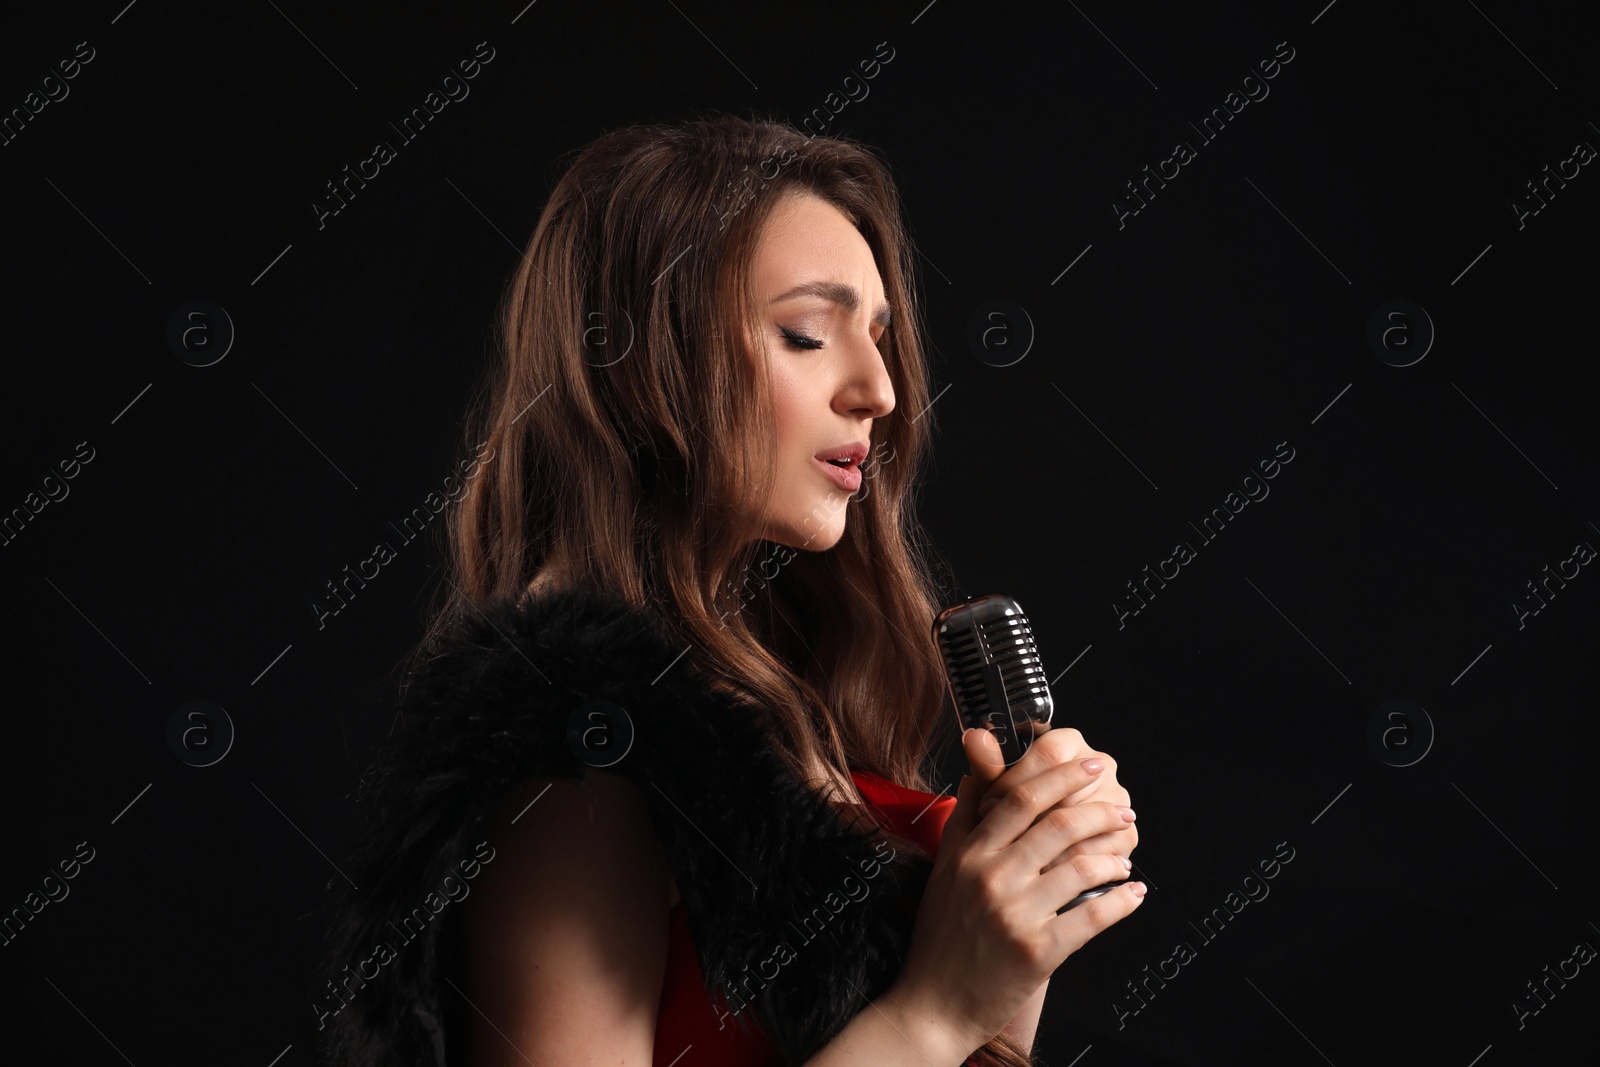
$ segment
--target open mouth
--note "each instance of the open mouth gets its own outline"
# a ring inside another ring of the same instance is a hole
[[[824,473],[844,492],[853,494],[861,488],[863,477],[862,471],[856,464],[853,458],[847,457],[842,459],[829,460],[813,459]]]

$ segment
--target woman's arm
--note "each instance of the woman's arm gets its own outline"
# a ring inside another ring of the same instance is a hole
[[[1020,1047],[1027,1049],[1032,1049],[1048,986],[1048,980],[1040,986],[1035,994],[1000,1032]]]
[[[953,1029],[938,1013],[919,1009],[908,1001],[900,999],[900,991],[892,986],[884,995],[867,1005],[838,1035],[807,1061],[806,1067],[859,1067],[864,1063],[892,1067],[963,1067],[971,1053],[985,1043]],[[1047,980],[1000,1033],[1022,1048],[1031,1050],[1048,986]]]
[[[532,778],[511,789],[488,836],[496,854],[474,892],[466,899],[469,959],[469,1063],[474,1067],[558,1063],[605,1063],[643,1067],[651,1063],[668,946],[670,870],[649,818],[644,796],[629,780],[609,772],[589,769],[583,782],[562,778]]]
[[[963,1067],[969,1055],[985,1042],[958,1031],[944,1014],[920,1004],[896,983],[868,1004],[831,1040],[806,1062],[806,1067],[860,1067],[864,1064],[880,1067]]]

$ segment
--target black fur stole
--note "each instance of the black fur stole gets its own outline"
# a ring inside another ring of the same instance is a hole
[[[313,995],[324,1059],[337,1067],[413,1064],[447,1067],[462,1063],[467,1010],[459,900],[489,854],[486,827],[511,785],[532,775],[581,778],[590,765],[621,774],[641,788],[682,897],[707,989],[726,995],[740,1025],[753,1014],[788,1063],[801,1064],[892,982],[909,945],[912,919],[898,898],[922,894],[931,864],[920,852],[889,848],[879,833],[853,830],[833,807],[798,780],[770,747],[771,710],[720,692],[687,671],[683,651],[660,621],[607,594],[563,592],[480,604],[429,650],[401,700],[401,719],[362,783],[358,802],[367,816],[368,834],[346,871],[359,890],[342,881]],[[756,971],[781,942],[797,944],[796,925],[821,909],[827,925],[766,982]],[[840,907],[840,897],[865,876],[877,879],[871,892]]]

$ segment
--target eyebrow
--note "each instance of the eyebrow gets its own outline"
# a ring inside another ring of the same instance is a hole
[[[819,297],[838,305],[848,312],[853,313],[861,306],[861,296],[854,287],[842,282],[828,281],[814,281],[801,284],[774,298],[771,302],[775,304],[800,296]],[[880,304],[874,311],[872,322],[886,328],[890,325],[891,311],[887,304]]]

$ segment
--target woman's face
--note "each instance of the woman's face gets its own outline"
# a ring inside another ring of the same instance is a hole
[[[877,345],[890,321],[883,284],[866,240],[836,207],[811,193],[791,193],[775,206],[760,237],[754,265],[761,337],[753,349],[767,360],[776,426],[776,486],[765,519],[763,538],[813,552],[831,548],[843,535],[847,500],[859,489],[873,420],[887,415],[896,405],[893,387]],[[817,457],[838,455],[855,445],[844,470]]]

